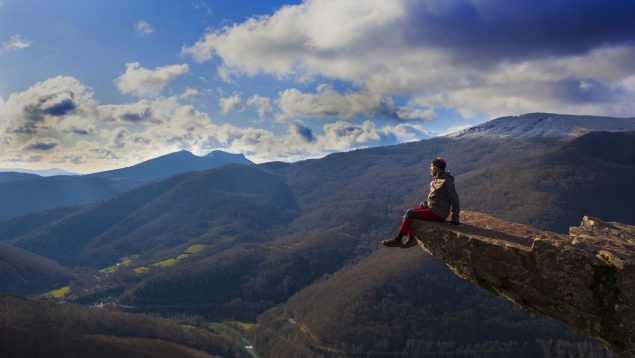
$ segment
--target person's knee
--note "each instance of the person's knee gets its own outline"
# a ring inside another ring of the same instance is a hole
[[[405,218],[410,218],[410,219],[414,217],[415,211],[413,209],[409,209],[409,211],[408,209],[404,215]]]

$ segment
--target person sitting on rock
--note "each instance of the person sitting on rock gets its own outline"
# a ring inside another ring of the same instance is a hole
[[[446,166],[446,162],[443,158],[439,157],[430,162],[430,173],[433,178],[430,184],[430,190],[426,201],[422,202],[419,207],[407,210],[404,216],[398,233],[393,239],[382,241],[383,246],[408,248],[417,244],[417,240],[414,235],[410,230],[413,220],[422,220],[442,222],[447,218],[451,209],[452,213],[451,223],[459,226],[459,219],[460,207],[458,194],[456,192],[454,182],[454,178],[450,173],[445,171]],[[406,237],[405,242],[402,238]]]

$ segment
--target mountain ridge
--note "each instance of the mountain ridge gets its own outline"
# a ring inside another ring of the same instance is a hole
[[[8,182],[0,183],[0,197],[13,204],[0,207],[0,220],[37,211],[80,205],[104,199],[143,184],[162,180],[172,176],[187,172],[205,170],[228,164],[235,164],[252,165],[253,163],[240,154],[213,152],[211,156],[198,157],[188,151],[180,151],[162,156],[128,167],[109,171],[77,176],[30,177],[26,180],[15,180]]]
[[[557,138],[565,140],[575,138],[590,132],[600,131],[611,132],[622,132],[635,131],[635,117],[623,118],[599,116],[573,115],[535,112],[514,116],[499,117],[478,125],[446,135],[447,137],[456,139],[463,138]]]

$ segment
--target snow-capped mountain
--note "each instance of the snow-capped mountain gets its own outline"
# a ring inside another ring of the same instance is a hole
[[[635,131],[635,118],[623,118],[577,115],[567,115],[548,113],[529,113],[521,115],[497,118],[473,127],[448,134],[447,137],[459,139],[460,138],[556,138],[569,139],[580,136],[589,132],[600,131],[614,132]]]

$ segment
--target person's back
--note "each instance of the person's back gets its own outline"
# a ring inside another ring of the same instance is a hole
[[[459,224],[460,206],[458,194],[456,192],[454,182],[454,178],[450,173],[445,171],[446,167],[446,161],[442,158],[436,158],[430,165],[430,172],[433,178],[430,184],[430,190],[426,201],[422,202],[418,208],[409,209],[404,216],[398,234],[393,239],[382,241],[383,246],[407,248],[416,245],[416,239],[410,230],[412,224],[412,220],[445,221],[451,211],[452,213],[451,223],[457,225]],[[404,243],[402,239],[405,235],[407,239]]]
[[[452,210],[451,222],[459,222],[459,216],[460,210],[458,194],[456,192],[454,182],[454,177],[448,172],[442,171],[430,182],[430,191],[426,202],[428,207],[438,216],[446,219]]]

